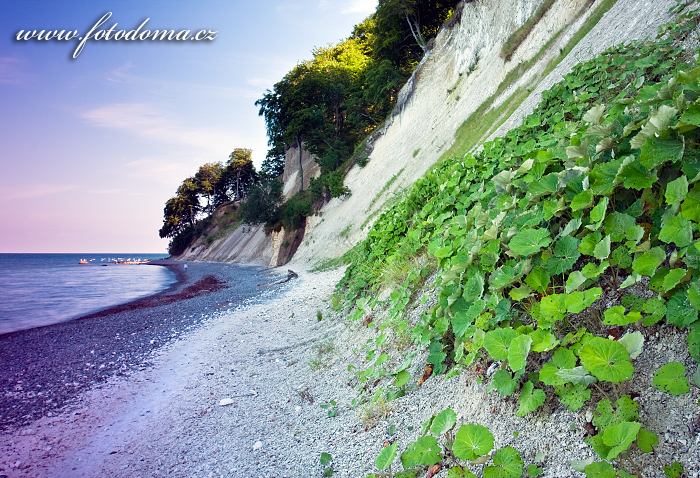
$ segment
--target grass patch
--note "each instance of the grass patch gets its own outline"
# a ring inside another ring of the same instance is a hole
[[[313,351],[315,352],[315,356],[309,361],[309,366],[313,372],[326,368],[330,365],[330,359],[335,351],[335,345],[333,340],[329,339],[313,346]]]
[[[511,59],[513,54],[529,35],[542,18],[552,7],[556,0],[544,0],[544,1],[527,21],[523,25],[510,35],[504,44],[501,50],[500,56],[507,61]]]
[[[560,37],[564,31],[571,24],[567,24],[554,34],[532,58],[520,64],[508,73],[495,92],[478,107],[456,131],[453,144],[440,158],[436,164],[446,159],[463,156],[500,127],[528,96],[530,92],[526,87],[519,88],[497,107],[493,108],[494,101],[504,93],[516,80],[524,75],[530,68],[541,60],[544,55]],[[536,85],[552,71],[568,54],[582,38],[586,36],[602,17],[618,0],[605,0],[591,15],[556,57],[552,59],[545,69],[532,83]],[[581,9],[577,16],[581,14],[592,5],[593,0],[589,0]]]
[[[348,237],[352,228],[352,224],[349,224],[339,232],[339,237],[344,239]]]
[[[370,211],[379,199],[393,184],[403,172],[405,168],[401,168],[398,172],[390,177],[383,186],[380,190],[375,196],[370,203],[370,204],[366,210],[366,213]],[[420,152],[420,148],[414,151],[413,156],[414,157]]]
[[[592,29],[600,20],[617,2],[617,0],[603,0],[597,8],[593,11],[589,17],[560,52],[560,54],[551,61],[542,74],[542,78],[546,77],[573,49]],[[594,2],[594,0],[590,0],[584,5],[583,9],[589,8]]]
[[[313,272],[322,272],[335,269],[342,266],[350,263],[356,250],[356,246],[355,246],[343,254],[342,256],[334,258],[329,258],[318,261],[315,265],[311,270]]]

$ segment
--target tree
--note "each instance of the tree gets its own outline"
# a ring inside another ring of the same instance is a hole
[[[252,161],[252,151],[249,149],[237,148],[229,155],[229,159],[223,170],[219,180],[216,186],[216,202],[217,206],[229,201],[241,201],[247,196],[248,192],[258,179],[258,176]]]
[[[221,163],[206,163],[200,167],[194,177],[198,189],[198,193],[206,198],[206,204],[202,210],[208,214],[212,213],[217,205],[213,198],[222,177],[224,169]]]
[[[263,224],[261,223],[273,224],[279,219],[279,210],[282,194],[282,183],[278,178],[264,177],[252,187],[246,200],[242,205],[241,210],[241,217],[244,222],[250,224]]]

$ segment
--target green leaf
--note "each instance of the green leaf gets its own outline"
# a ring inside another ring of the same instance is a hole
[[[680,122],[687,124],[696,126],[700,127],[700,104],[694,104],[689,106],[680,118]]]
[[[591,206],[593,201],[593,194],[591,190],[584,190],[574,196],[571,202],[571,209],[575,212],[579,210],[587,208]]]
[[[321,452],[319,460],[321,465],[325,467],[325,466],[329,465],[332,461],[332,457],[329,453],[325,452]]]
[[[448,257],[452,255],[452,248],[449,244],[445,246],[439,246],[431,248],[429,248],[434,256],[439,259],[442,259]]]
[[[622,344],[628,352],[631,359],[635,359],[643,352],[644,337],[642,333],[638,331],[627,333],[617,341]]]
[[[516,413],[517,416],[522,417],[538,409],[545,401],[545,393],[541,389],[535,388],[532,382],[528,380],[521,390],[519,401],[519,407]]]
[[[623,186],[628,189],[641,190],[648,188],[657,182],[658,178],[655,171],[647,169],[639,160],[634,160],[625,162],[620,170],[618,177],[622,179]]]
[[[450,408],[446,408],[446,409],[437,414],[433,419],[431,423],[430,430],[433,435],[439,436],[445,433],[453,428],[456,422],[457,417],[454,411]]]
[[[544,472],[542,468],[534,464],[529,464],[526,469],[526,473],[529,478],[535,478],[541,476]]]
[[[625,421],[636,421],[638,418],[638,404],[627,395],[623,395],[617,399],[614,409],[609,399],[604,399],[598,402],[593,417],[593,423],[596,428],[600,430],[605,428],[611,425]]]
[[[471,471],[460,466],[456,466],[449,469],[447,474],[447,478],[478,478]]]
[[[481,298],[483,294],[484,290],[484,278],[482,274],[474,273],[469,278],[466,283],[464,287],[464,291],[462,296],[466,302],[471,303]]]
[[[587,385],[581,384],[567,384],[555,387],[555,392],[559,398],[560,402],[570,411],[575,411],[580,410],[591,397],[591,392]]]
[[[611,235],[606,235],[595,247],[593,251],[593,255],[596,259],[601,260],[606,259],[610,255],[611,247]]]
[[[403,370],[398,372],[395,376],[393,385],[399,388],[403,387],[409,382],[411,377],[410,373],[406,370]]]
[[[598,287],[595,287],[584,291],[575,291],[565,295],[565,304],[567,312],[574,314],[581,312],[593,304],[602,294],[602,289]]]
[[[562,368],[557,371],[555,375],[563,382],[586,386],[597,381],[593,376],[589,374],[583,366],[577,366],[579,367],[567,368]]]
[[[508,350],[508,363],[510,368],[515,372],[525,369],[527,358],[532,342],[532,338],[528,335],[519,335],[511,340]]]
[[[666,305],[663,299],[659,297],[654,297],[646,300],[642,307],[642,311],[646,314],[651,314],[643,318],[642,323],[645,326],[651,326],[663,319],[666,313]]]
[[[394,442],[388,446],[384,447],[375,460],[375,465],[378,470],[384,470],[390,467],[396,456],[397,449],[398,443]]]
[[[401,455],[401,461],[404,468],[408,469],[419,466],[431,466],[441,461],[442,457],[442,449],[435,438],[431,436],[422,436],[412,443],[406,449]]]
[[[637,447],[644,453],[651,453],[654,447],[658,444],[659,440],[658,435],[643,427],[641,427],[637,436],[636,443]]]
[[[452,450],[454,455],[461,460],[473,461],[487,454],[492,450],[494,443],[494,438],[488,428],[478,424],[465,424],[460,427],[455,436]]]
[[[663,467],[664,474],[669,478],[681,478],[684,473],[684,469],[683,464],[677,461]]]
[[[696,362],[700,362],[700,320],[691,325],[688,334],[687,339],[688,349],[691,356]]]
[[[681,147],[680,156],[677,152],[677,146],[673,144],[674,141],[659,139],[660,134],[666,131],[678,112],[676,108],[666,105],[661,105],[649,118],[649,119],[642,129],[630,142],[631,147],[637,149],[641,149],[641,158],[645,165],[650,168],[658,166],[668,160],[673,161],[679,159],[682,154],[682,142]]]
[[[511,289],[508,294],[512,300],[519,302],[528,297],[533,293],[532,289],[526,285],[522,285],[519,287]]]
[[[679,290],[671,297],[667,303],[666,310],[666,318],[668,323],[682,328],[690,326],[693,323],[698,320],[698,311],[691,306],[687,293],[683,290]]]
[[[691,306],[697,310],[700,310],[700,281],[695,281],[691,282],[687,291],[688,300]]]
[[[697,183],[689,192],[687,196],[681,205],[681,215],[685,218],[696,222],[700,222],[700,183]]]
[[[676,287],[682,280],[686,276],[687,272],[685,269],[680,269],[672,269],[664,276],[663,280],[662,285],[664,292],[668,292]]]
[[[636,439],[641,426],[639,422],[622,422],[617,424],[609,426],[603,431],[602,436],[603,443],[610,448],[608,454],[605,458],[609,460],[615,459],[622,453],[627,450]]]
[[[536,267],[525,277],[525,283],[534,290],[541,293],[545,292],[548,286],[550,281],[550,277],[544,269],[540,267]]]
[[[524,464],[518,451],[512,447],[506,446],[496,451],[492,458],[493,464],[484,468],[483,475],[484,478],[520,478],[524,470]]]
[[[532,350],[539,353],[548,351],[554,349],[559,343],[559,341],[554,334],[546,330],[539,329],[534,331],[529,334],[532,339]]]
[[[590,279],[594,279],[600,276],[609,266],[609,264],[606,260],[597,265],[591,262],[586,264],[581,270],[581,272],[585,278]]]
[[[607,309],[604,313],[604,318],[603,322],[605,325],[618,326],[622,326],[637,322],[641,319],[641,313],[634,311],[625,314],[625,307],[621,306],[615,306]]]
[[[518,384],[518,379],[514,378],[508,370],[502,369],[498,369],[494,374],[492,378],[491,384],[492,388],[496,389],[501,396],[509,396],[513,394]]]
[[[680,247],[686,247],[692,243],[693,237],[692,223],[683,217],[681,216],[672,216],[663,222],[663,224],[658,236],[660,240],[666,243],[673,243]]]
[[[563,369],[571,369],[576,366],[576,358],[574,354],[570,349],[564,348],[558,348],[553,354],[551,360],[543,365],[539,373],[539,378],[542,383],[552,386],[565,384],[565,380],[560,377],[557,372]]]
[[[570,236],[565,236],[557,240],[554,244],[551,257],[546,260],[545,267],[548,273],[552,275],[561,274],[571,269],[581,255],[578,250],[579,240]]]
[[[585,283],[587,279],[585,275],[580,271],[574,271],[569,274],[567,280],[565,289],[567,293],[570,293]]]
[[[632,264],[632,269],[635,273],[649,277],[653,276],[657,268],[665,260],[666,255],[663,249],[659,247],[655,247],[647,251],[636,255]]]
[[[686,371],[685,366],[679,362],[669,362],[658,369],[653,378],[652,382],[655,387],[660,390],[675,395],[682,395],[689,392],[690,389],[688,381],[685,375]]]
[[[629,354],[623,345],[615,341],[598,337],[593,337],[586,341],[579,352],[579,356],[584,367],[599,380],[617,383],[628,380],[633,376],[634,368],[629,359]]]
[[[508,245],[514,256],[528,256],[534,254],[551,243],[551,238],[548,230],[542,228],[536,229],[528,228],[517,233],[510,241]]]
[[[602,197],[597,204],[590,212],[589,218],[591,223],[585,227],[588,229],[594,231],[598,230],[602,224],[605,217],[609,201],[609,197]]]
[[[604,462],[595,462],[587,465],[584,470],[587,478],[616,478],[616,473],[614,467],[610,463]]]
[[[670,205],[680,204],[684,200],[688,194],[688,182],[687,177],[684,175],[672,181],[667,184],[665,195],[666,203]]]
[[[627,214],[617,212],[613,212],[606,217],[604,223],[604,230],[606,234],[610,235],[613,242],[620,242],[626,238],[629,231],[636,226],[635,218]]]
[[[585,255],[592,256],[595,246],[599,243],[602,238],[601,232],[593,232],[586,235],[581,241],[579,245],[579,251]]]
[[[509,327],[508,326],[507,328],[497,328],[486,333],[484,339],[484,347],[492,358],[495,360],[506,360],[508,357],[508,351],[511,341],[519,334]]]

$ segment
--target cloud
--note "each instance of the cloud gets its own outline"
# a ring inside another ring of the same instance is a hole
[[[19,58],[13,57],[0,57],[0,84],[16,85],[21,84],[26,77],[22,68],[22,62]]]
[[[377,0],[319,0],[319,8],[323,10],[332,10],[339,11],[339,13],[344,15],[355,14],[362,14],[367,15],[375,11],[377,3]]]
[[[77,189],[75,185],[63,185],[42,183],[40,184],[34,184],[22,185],[22,187],[12,186],[3,186],[0,195],[3,201],[8,200],[21,200],[36,199],[55,195],[73,191]]]
[[[345,7],[340,10],[341,14],[369,14],[375,11],[377,3],[377,0],[352,0],[346,3]]]
[[[122,83],[131,83],[137,78],[130,73],[136,66],[130,61],[122,65],[109,71],[106,78],[108,82],[121,84]]]
[[[174,145],[186,146],[208,152],[220,152],[227,149],[232,142],[231,134],[211,128],[192,127],[185,125],[146,103],[114,103],[81,112],[81,117],[88,123],[98,127],[122,130],[135,136],[154,141]]]

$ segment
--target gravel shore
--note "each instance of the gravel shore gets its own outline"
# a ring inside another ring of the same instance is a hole
[[[175,271],[178,282],[162,293],[106,309],[75,320],[33,329],[0,335],[0,432],[16,425],[26,424],[37,418],[54,414],[86,390],[115,376],[121,376],[147,367],[154,352],[164,345],[200,324],[214,311],[226,309],[261,293],[258,284],[272,281],[272,276],[264,268],[210,263],[190,263],[186,271],[182,264],[164,261],[160,263]]]
[[[45,416],[0,437],[0,474],[9,478],[32,477],[149,477],[320,478],[324,474],[318,458],[323,451],[333,455],[334,478],[358,478],[374,470],[374,460],[386,439],[397,440],[401,450],[419,435],[422,422],[449,405],[456,411],[459,423],[474,422],[489,426],[496,439],[496,447],[511,445],[519,450],[527,464],[543,459],[544,478],[583,477],[571,469],[570,461],[593,459],[592,449],[582,441],[591,404],[576,414],[551,405],[526,418],[515,417],[517,403],[496,396],[470,371],[453,378],[433,377],[419,387],[412,383],[409,393],[378,410],[352,404],[357,395],[355,371],[349,370],[348,364],[365,365],[366,343],[376,337],[377,329],[333,315],[328,304],[342,270],[314,274],[302,273],[298,279],[273,287],[234,307],[210,313],[207,321],[151,354],[148,367],[124,377],[115,376],[80,395],[73,407],[53,416]],[[700,435],[697,431],[699,388],[677,398],[649,388],[650,377],[658,364],[674,359],[692,365],[681,334],[670,327],[650,336],[637,363],[639,376],[631,386],[644,394],[639,398],[642,421],[662,438],[654,454],[632,453],[626,464],[641,477],[663,477],[662,466],[676,460],[684,462],[688,478],[700,477]],[[418,377],[425,357],[419,357],[411,374]],[[435,477],[446,477],[445,469]]]

